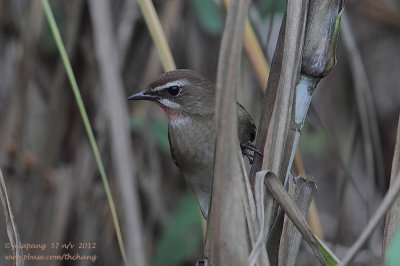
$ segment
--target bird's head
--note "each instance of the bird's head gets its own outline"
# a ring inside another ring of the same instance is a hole
[[[149,85],[146,90],[132,95],[127,100],[148,100],[156,102],[162,107],[169,117],[172,117],[178,115],[208,115],[214,113],[215,97],[215,90],[213,84],[195,71],[184,69],[179,69],[164,73]]]

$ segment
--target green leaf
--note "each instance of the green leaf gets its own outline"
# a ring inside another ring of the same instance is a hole
[[[139,132],[143,131],[143,120],[139,118],[133,117],[131,117],[129,121],[130,127],[131,130],[135,132]]]
[[[336,64],[336,51],[338,38],[340,30],[341,18],[344,9],[342,9],[338,14],[336,17],[335,22],[334,30],[330,39],[330,42],[328,54],[328,60],[325,67],[324,72],[329,73],[333,68]]]
[[[391,240],[388,248],[386,254],[386,261],[388,266],[395,266],[399,265],[400,261],[400,225],[398,225],[396,231],[393,236]]]
[[[169,151],[168,129],[168,124],[167,120],[152,120],[150,124],[152,135],[157,142],[164,151]]]
[[[169,151],[168,128],[168,124],[167,120],[163,119],[155,119],[143,120],[142,118],[132,117],[131,117],[129,122],[130,124],[130,129],[134,132],[138,132],[144,134],[145,134],[145,130],[144,123],[149,123],[149,126],[152,138],[156,141],[163,151]]]
[[[196,200],[192,194],[187,194],[182,196],[175,211],[166,225],[160,239],[157,243],[153,265],[156,266],[162,266],[177,265],[191,258],[198,249],[202,241],[202,229],[199,210]]]
[[[324,244],[318,239],[317,239],[319,242],[319,248],[324,258],[328,265],[333,266],[335,266],[339,264],[340,262],[330,250],[326,248]]]
[[[308,154],[317,155],[321,155],[325,153],[330,144],[327,136],[326,133],[321,130],[312,128],[306,123],[303,128],[302,131],[302,137],[301,137],[299,146],[301,151]]]
[[[223,23],[222,12],[221,10],[213,0],[191,0],[190,2],[193,9],[202,29],[209,33],[217,35],[217,34],[221,33],[223,27]]]

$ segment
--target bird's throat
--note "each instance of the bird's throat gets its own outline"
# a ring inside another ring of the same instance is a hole
[[[164,105],[158,102],[157,102],[158,104],[164,111],[168,117],[169,119],[173,117],[178,116],[176,113],[177,112],[172,111],[174,110],[172,109],[171,108]]]
[[[175,110],[160,103],[159,104],[160,106],[164,111],[168,117],[170,125],[173,127],[178,127],[190,125],[192,123],[192,119],[188,116],[180,113]]]
[[[192,119],[188,116],[175,116],[173,117],[169,117],[169,122],[172,127],[179,127],[183,128],[190,125],[192,123]]]

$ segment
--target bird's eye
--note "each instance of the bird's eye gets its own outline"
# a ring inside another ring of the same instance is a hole
[[[182,89],[178,86],[172,86],[168,88],[168,93],[173,96],[178,96],[180,94],[181,90]]]

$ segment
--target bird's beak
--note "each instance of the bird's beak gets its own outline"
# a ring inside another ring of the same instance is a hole
[[[147,91],[143,91],[132,95],[128,97],[128,100],[155,100],[159,97],[158,96],[147,93],[145,92]]]

